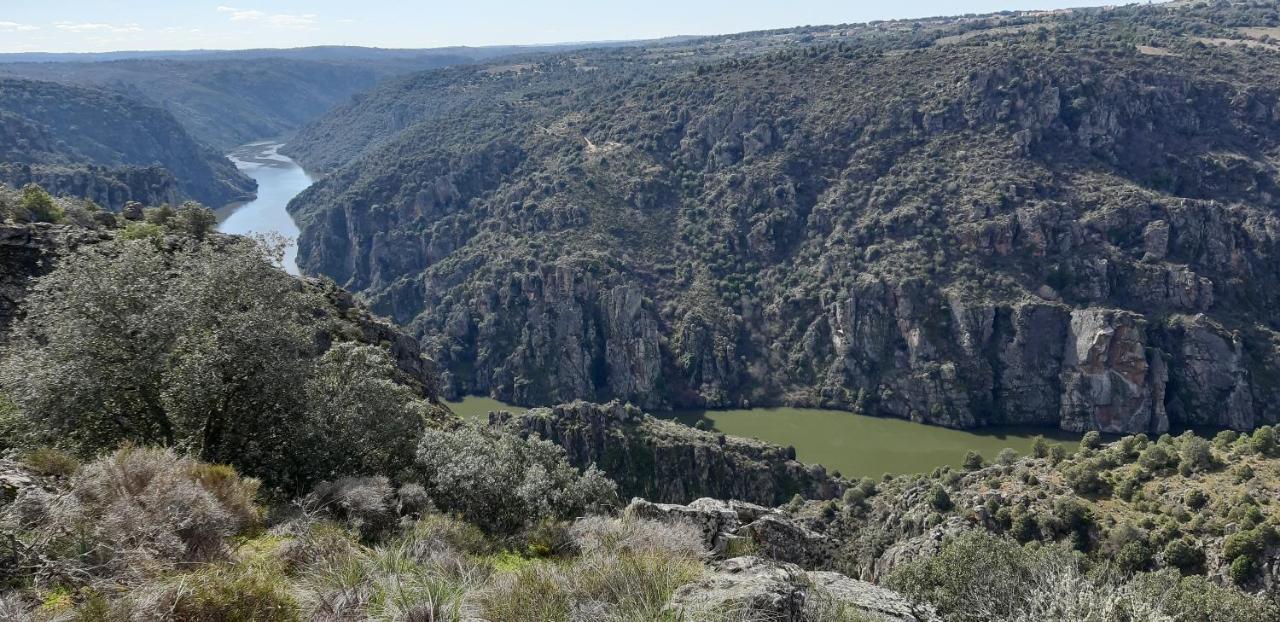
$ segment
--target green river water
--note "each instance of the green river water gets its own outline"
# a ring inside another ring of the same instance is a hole
[[[885,473],[897,474],[927,472],[944,465],[959,466],[966,452],[974,449],[990,461],[1001,448],[1010,447],[1022,454],[1028,454],[1034,435],[1041,434],[1059,442],[1075,444],[1079,437],[1054,429],[1032,428],[991,428],[980,431],[960,431],[895,419],[864,416],[841,411],[797,408],[755,408],[746,410],[690,411],[655,415],[668,417],[692,425],[702,419],[712,429],[731,435],[754,438],[777,444],[795,446],[799,460],[824,465],[849,477],[877,477]],[[470,419],[485,417],[490,410],[522,412],[525,408],[509,406],[489,398],[469,397],[449,405],[459,416]]]

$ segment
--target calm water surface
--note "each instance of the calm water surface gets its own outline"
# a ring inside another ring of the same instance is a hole
[[[231,204],[218,210],[219,222],[218,230],[227,233],[244,235],[275,232],[290,240],[285,252],[284,267],[291,274],[299,274],[296,245],[299,229],[286,209],[289,202],[315,181],[295,161],[277,152],[284,144],[273,142],[258,142],[239,147],[227,156],[240,170],[258,182],[257,198],[248,202]]]
[[[864,416],[841,411],[795,408],[757,408],[744,410],[678,412],[665,415],[690,425],[702,420],[712,429],[731,435],[754,438],[778,444],[795,446],[800,461],[822,464],[849,477],[877,477],[885,473],[896,474],[926,472],[944,465],[959,466],[966,452],[975,449],[990,461],[1003,448],[1010,447],[1025,455],[1029,453],[1033,437],[1038,434],[1066,443],[1076,443],[1079,437],[1054,429],[1032,428],[994,428],[978,432],[954,430],[896,419]],[[525,408],[509,406],[490,398],[468,397],[461,401],[448,403],[453,411],[464,418],[482,418],[491,410],[522,412]]]

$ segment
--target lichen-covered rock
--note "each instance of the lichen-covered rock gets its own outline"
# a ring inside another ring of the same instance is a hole
[[[757,557],[740,557],[716,563],[710,577],[677,589],[666,609],[681,619],[697,620],[713,614],[733,614],[735,620],[767,622],[804,622],[826,620],[835,612],[856,613],[876,622],[931,622],[939,619],[929,607],[915,604],[896,592],[830,572],[806,572],[792,564],[768,561]]]
[[[811,530],[795,521],[789,520],[777,512],[762,517],[738,529],[736,535],[749,538],[755,547],[756,554],[774,560],[793,563],[805,568],[822,568],[829,567],[834,557],[837,544],[825,535]]]
[[[810,499],[828,499],[840,496],[848,484],[817,465],[806,465],[795,460],[795,449],[706,431],[643,414],[639,409],[616,402],[604,405],[577,402],[548,408],[533,409],[519,415],[502,412],[490,414],[490,425],[505,426],[525,436],[534,434],[563,446],[570,462],[582,469],[595,464],[619,484],[619,492],[625,497],[640,497],[666,503],[688,503],[702,497],[738,500],[775,507],[797,494]]]
[[[829,568],[835,556],[837,544],[823,534],[815,532],[778,510],[738,501],[722,501],[706,498],[695,500],[687,505],[654,503],[636,497],[624,511],[629,515],[655,520],[690,523],[701,532],[708,548],[717,556],[731,556],[745,549],[750,550],[756,555],[777,561],[792,563],[807,569]]]
[[[699,499],[687,505],[655,503],[637,498],[632,500],[624,511],[626,515],[641,518],[666,522],[680,522],[692,525],[702,534],[704,543],[713,554],[719,555],[724,553],[741,524],[738,513],[731,508],[728,503],[707,499]]]

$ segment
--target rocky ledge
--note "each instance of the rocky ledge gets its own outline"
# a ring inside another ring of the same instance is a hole
[[[563,447],[571,463],[582,468],[595,464],[618,483],[621,494],[670,503],[686,503],[702,497],[737,500],[772,506],[782,504],[797,494],[809,499],[832,499],[842,494],[848,483],[826,471],[824,467],[797,462],[793,448],[701,430],[646,415],[637,408],[614,401],[605,405],[576,402],[551,408],[536,408],[519,415],[503,412],[490,413],[490,425],[507,427],[522,435],[538,435]]]
[[[710,576],[677,590],[667,608],[678,619],[698,620],[709,614],[737,614],[741,620],[755,622],[805,622],[835,619],[855,619],[879,622],[933,622],[941,620],[929,607],[915,604],[896,592],[832,572],[805,572],[795,565],[749,556],[731,559],[716,563]]]

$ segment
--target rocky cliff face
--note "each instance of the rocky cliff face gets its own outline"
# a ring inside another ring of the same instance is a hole
[[[1108,13],[1106,19],[1054,15],[1040,35],[997,33],[971,43],[885,53],[873,44],[827,46],[689,67],[657,47],[645,55],[555,57],[516,80],[477,70],[434,75],[429,92],[415,93],[412,80],[369,101],[422,97],[423,119],[312,188],[292,205],[302,225],[302,264],[368,296],[374,308],[410,327],[442,367],[446,394],[482,393],[525,405],[618,398],[651,408],[783,404],[832,407],[955,427],[1036,423],[1074,430],[1157,433],[1186,424],[1247,429],[1280,420],[1280,327],[1270,311],[1280,304],[1280,176],[1277,171],[1280,59],[1238,45],[1202,51],[1185,35],[1189,8],[1147,7]],[[1142,53],[1130,44],[1135,27],[1185,51],[1160,57]],[[452,108],[443,80],[475,104]],[[584,62],[608,71],[579,72]]]
[[[571,463],[584,469],[593,463],[618,483],[620,495],[642,497],[661,502],[686,503],[701,497],[732,499],[771,506],[783,503],[798,494],[806,498],[825,499],[840,496],[848,483],[827,473],[824,468],[796,462],[794,449],[703,431],[648,416],[633,407],[615,403],[600,405],[579,402],[550,408],[534,409],[518,416],[503,412],[490,414],[490,425],[505,426],[523,435],[536,434],[563,447]]]
[[[183,196],[172,173],[162,167],[121,167],[113,168],[94,166],[51,166],[20,164],[0,164],[0,183],[17,188],[36,183],[54,196],[87,199],[112,211],[121,211],[128,202],[133,201],[148,205],[179,204]]]
[[[0,224],[0,332],[6,331],[14,319],[26,294],[31,279],[50,272],[56,264],[58,256],[83,245],[98,243],[111,237],[108,232],[69,226],[60,226],[38,223],[26,225]]]

